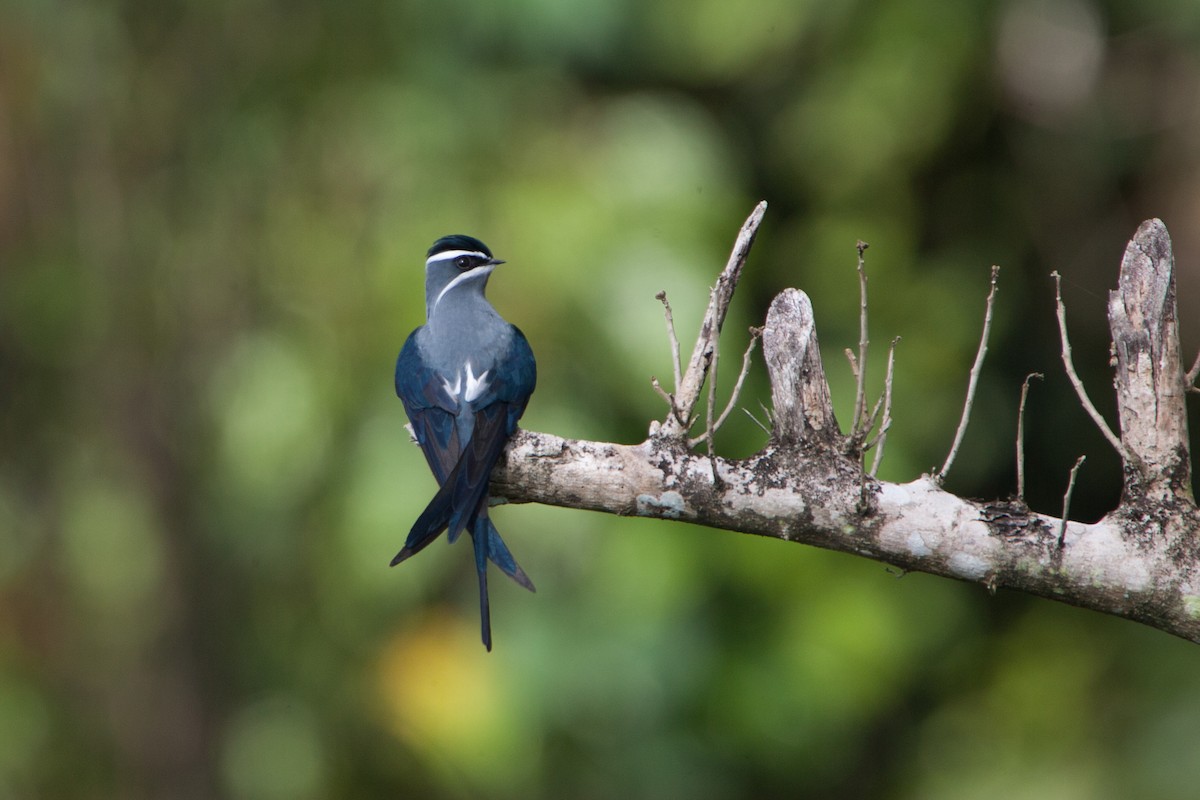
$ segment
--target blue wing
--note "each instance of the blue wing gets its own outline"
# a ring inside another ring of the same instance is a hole
[[[459,458],[461,447],[457,433],[456,416],[459,410],[456,400],[445,392],[439,377],[423,360],[416,343],[419,328],[408,337],[398,357],[395,374],[395,392],[401,400],[412,425],[414,434],[439,485],[443,484]]]

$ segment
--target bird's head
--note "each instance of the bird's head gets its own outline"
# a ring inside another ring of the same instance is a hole
[[[491,251],[481,240],[465,235],[450,235],[438,239],[428,251],[426,263],[426,289],[427,311],[430,317],[441,303],[476,296],[482,297],[490,274],[496,267],[504,262],[493,257]]]

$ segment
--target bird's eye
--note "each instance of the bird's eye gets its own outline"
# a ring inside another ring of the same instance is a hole
[[[473,265],[473,260],[470,256],[462,255],[455,259],[454,263],[457,268],[463,271],[470,269]]]

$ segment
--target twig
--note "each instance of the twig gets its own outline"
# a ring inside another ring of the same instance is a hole
[[[1187,379],[1187,390],[1190,392],[1200,392],[1200,387],[1196,387],[1196,378],[1200,376],[1200,353],[1196,353],[1196,361],[1187,372],[1186,381]]]
[[[1066,310],[1061,293],[1061,275],[1055,271],[1050,274],[1055,279],[1056,293],[1057,316],[1062,348],[1061,357],[1068,377],[1082,405],[1104,436],[1127,464],[1139,463],[1114,433],[1092,403],[1073,365],[1066,323]]]
[[[719,336],[713,338],[713,350],[708,372],[708,393],[706,405],[706,447],[712,474],[714,486],[720,485],[714,446],[714,407],[716,403],[716,395],[718,376],[719,346]]]
[[[660,383],[656,377],[651,376],[651,384],[656,393],[667,403],[671,416],[677,417],[677,410],[673,396],[662,388]]]
[[[722,425],[733,409],[743,387],[751,365],[751,358],[758,341],[762,334],[762,328],[751,326],[749,330],[751,338],[743,357],[742,367],[734,387],[729,401],[716,423],[716,429]]]
[[[879,418],[880,413],[884,404],[884,396],[882,393],[873,406],[869,415],[866,415],[865,420],[861,425],[862,430],[856,440],[860,442],[865,442],[869,433],[874,429]]]
[[[952,446],[945,462],[933,478],[939,483],[944,479],[957,454],[965,434],[983,362],[987,352],[987,345],[992,319],[999,267],[994,265],[991,270],[990,289],[987,297],[985,315],[980,344],[970,373],[966,397],[962,415]]]
[[[1086,459],[1086,455],[1081,455],[1076,461],[1070,471],[1068,484],[1064,495],[1062,515],[1057,540],[1057,550],[1063,549],[1068,519],[1069,509],[1078,471]]]
[[[744,354],[741,370],[732,391],[731,397],[722,412],[710,426],[710,430],[690,441],[688,446],[695,446],[706,439],[723,425],[734,408],[741,392],[751,364],[751,356],[762,333],[762,327],[750,327],[751,340]]]
[[[883,412],[883,418],[877,435],[867,444],[865,448],[875,448],[872,464],[869,473],[871,477],[875,477],[881,462],[888,432],[892,423],[891,413],[893,393],[893,380],[896,344],[901,340],[898,336],[892,340],[889,352],[886,370]]]
[[[870,432],[875,429],[876,424],[879,420],[881,411],[886,411],[884,416],[889,416],[886,412],[890,410],[890,398],[888,382],[886,378],[891,376],[891,371],[894,367],[895,348],[901,337],[896,336],[889,345],[888,365],[885,380],[885,389],[872,408],[871,412],[866,421],[862,426],[862,430],[857,442],[864,452],[870,447],[864,443],[868,441]],[[878,432],[875,437],[870,439],[873,445],[879,438]]]
[[[759,401],[759,405],[769,425],[773,428],[776,422],[776,416],[774,410],[768,407],[761,401]]]
[[[1016,455],[1017,483],[1017,498],[1023,502],[1025,485],[1024,472],[1024,417],[1031,378],[1044,379],[1044,375],[1040,373],[1030,373],[1024,380],[1020,396],[1017,425]]]
[[[772,434],[770,428],[755,417],[752,412],[748,409],[743,408],[744,413],[761,429],[769,436]]]
[[[867,278],[864,253],[870,245],[860,239],[856,245],[858,256],[857,265],[860,287],[860,331],[859,350],[855,372],[856,382],[856,392],[855,407],[851,431],[852,438],[858,438],[866,409],[866,396],[865,387],[868,344],[868,307]],[[852,367],[855,362],[851,359]]]
[[[680,345],[676,333],[672,310],[665,289],[656,294],[656,299],[660,300],[664,307],[664,313],[672,354],[672,362],[674,378],[674,386],[677,391],[681,382],[682,368],[681,364]]]
[[[1191,368],[1186,374],[1186,387],[1188,392],[1200,392],[1200,387],[1196,387],[1196,381],[1200,374],[1200,352],[1198,352],[1195,362]]]
[[[892,396],[892,385],[895,357],[895,348],[901,337],[893,337],[889,350],[884,391],[872,411],[871,423],[867,430],[874,430],[875,423],[881,409],[883,413],[883,422],[874,437],[867,438],[863,445],[863,452],[876,446],[886,435],[885,431],[891,420],[890,415]]]

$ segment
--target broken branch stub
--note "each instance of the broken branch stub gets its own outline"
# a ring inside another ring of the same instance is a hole
[[[1144,221],[1126,248],[1121,267],[1118,288],[1110,293],[1108,312],[1116,370],[1115,379],[1122,444],[1141,465],[1126,464],[1126,489],[1156,500],[1172,497],[1191,499],[1190,462],[1185,398],[1186,386],[1179,342],[1173,254],[1169,234],[1160,219]]]
[[[835,444],[840,436],[821,360],[811,301],[803,291],[788,288],[774,299],[769,309],[763,333],[763,350],[770,378],[773,408],[773,438],[779,445],[793,445],[802,442]]]

